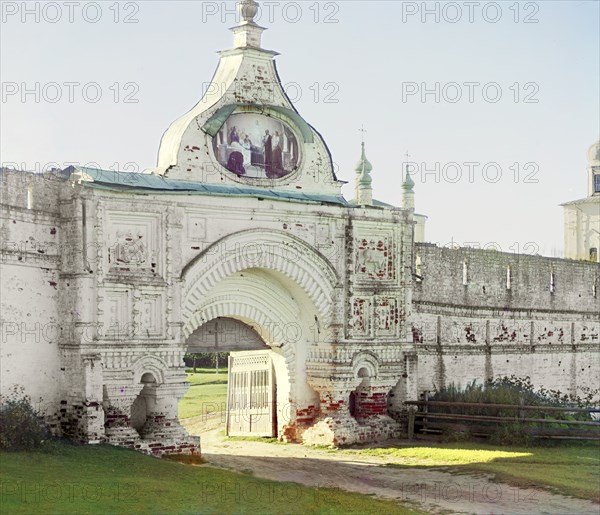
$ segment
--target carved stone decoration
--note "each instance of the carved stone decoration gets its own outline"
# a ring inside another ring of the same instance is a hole
[[[375,330],[376,336],[389,337],[397,337],[400,325],[400,314],[397,299],[390,297],[378,297],[375,306]]]
[[[371,311],[372,301],[368,298],[354,298],[352,305],[352,313],[350,325],[353,336],[371,337]]]
[[[163,276],[165,269],[165,257],[163,237],[161,233],[161,228],[164,222],[159,214],[148,212],[127,213],[122,211],[108,211],[105,223],[108,240],[107,264],[110,275],[117,273],[147,274],[153,276]]]
[[[392,244],[390,237],[382,236],[373,238],[358,238],[355,242],[355,275],[376,279],[390,280],[395,278],[394,269]]]
[[[134,233],[130,231],[129,232],[117,231],[117,242],[114,249],[114,262],[119,265],[123,264],[128,265],[142,265],[146,263],[148,258],[146,246],[141,232]]]
[[[132,336],[134,331],[134,325],[132,322],[132,302],[129,290],[121,287],[106,291],[105,293],[103,317],[101,321],[101,336],[114,340],[123,340]]]
[[[154,292],[145,292],[140,295],[140,315],[139,330],[141,338],[163,338],[165,334],[165,307],[164,294],[159,291]]]

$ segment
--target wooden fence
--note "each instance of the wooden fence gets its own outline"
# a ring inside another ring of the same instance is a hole
[[[519,424],[528,435],[535,438],[593,440],[600,440],[600,421],[587,421],[567,419],[546,418],[545,413],[562,413],[567,414],[590,413],[600,413],[600,408],[580,408],[502,404],[434,401],[424,400],[404,402],[408,407],[408,439],[413,439],[416,434],[440,434],[444,431],[468,432],[474,436],[489,437],[501,424]],[[465,408],[482,412],[496,411],[500,410],[514,412],[514,416],[510,415],[472,415],[455,412]],[[532,413],[539,412],[544,412],[541,418],[525,417],[526,412]]]

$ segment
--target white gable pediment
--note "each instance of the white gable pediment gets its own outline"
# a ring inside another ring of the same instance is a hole
[[[335,177],[331,155],[320,134],[300,116],[287,96],[279,78],[274,60],[275,52],[247,46],[222,52],[218,69],[202,100],[189,112],[174,122],[165,133],[161,142],[157,173],[170,179],[217,184],[231,184],[333,195],[340,195],[342,182]]]

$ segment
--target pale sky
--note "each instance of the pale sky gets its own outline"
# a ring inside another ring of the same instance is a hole
[[[407,151],[418,167],[415,171],[417,211],[429,216],[425,239],[439,243],[494,244],[503,251],[538,252],[544,255],[562,255],[562,202],[587,196],[586,150],[600,136],[600,10],[598,1],[512,2],[427,2],[428,13],[423,20],[422,2],[377,1],[305,2],[273,2],[258,23],[268,28],[263,37],[263,47],[281,52],[276,64],[291,97],[302,95],[295,104],[301,115],[322,134],[332,153],[340,179],[352,182],[360,151],[361,125],[365,125],[367,154],[373,165],[374,197],[399,206],[402,162]],[[232,36],[227,29],[236,24],[231,2],[59,2],[27,2],[28,13],[23,13],[23,2],[2,2],[1,49],[2,107],[1,119],[1,163],[35,170],[50,164],[95,163],[105,168],[154,168],[160,138],[171,122],[198,102],[218,63],[217,51],[232,47]],[[343,189],[347,199],[353,196],[351,183]],[[424,88],[432,92],[421,98]]]

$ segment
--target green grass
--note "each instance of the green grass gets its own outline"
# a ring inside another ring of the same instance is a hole
[[[190,383],[190,387],[183,399],[179,402],[178,411],[180,420],[212,412],[225,410],[227,395],[227,369],[223,368],[219,370],[219,374],[215,374],[215,369],[210,369],[198,368],[196,374],[188,373],[187,378]]]
[[[164,514],[243,514],[247,513],[276,514],[412,514],[421,513],[398,503],[332,489],[310,488],[290,483],[281,483],[257,479],[251,476],[205,466],[187,465],[149,457],[136,452],[109,446],[75,446],[59,444],[55,453],[0,453],[0,480],[2,491],[0,498],[0,511],[3,515],[18,514]]]
[[[465,449],[463,444],[462,448],[446,448],[454,444],[446,444],[445,448],[429,447],[387,448],[366,449],[360,453],[375,456],[388,456],[401,459],[406,466],[442,466],[469,465],[494,462],[493,461],[498,459],[517,458],[525,457],[530,455],[529,451],[524,452],[489,449]]]
[[[395,448],[381,448],[340,451],[351,453],[394,458],[401,461],[389,465],[396,467],[449,467],[451,471],[461,472],[481,472],[494,474],[496,479],[520,487],[538,486],[547,488],[555,492],[600,502],[600,443],[572,444],[548,447],[496,447],[484,443],[454,443],[418,445]]]

